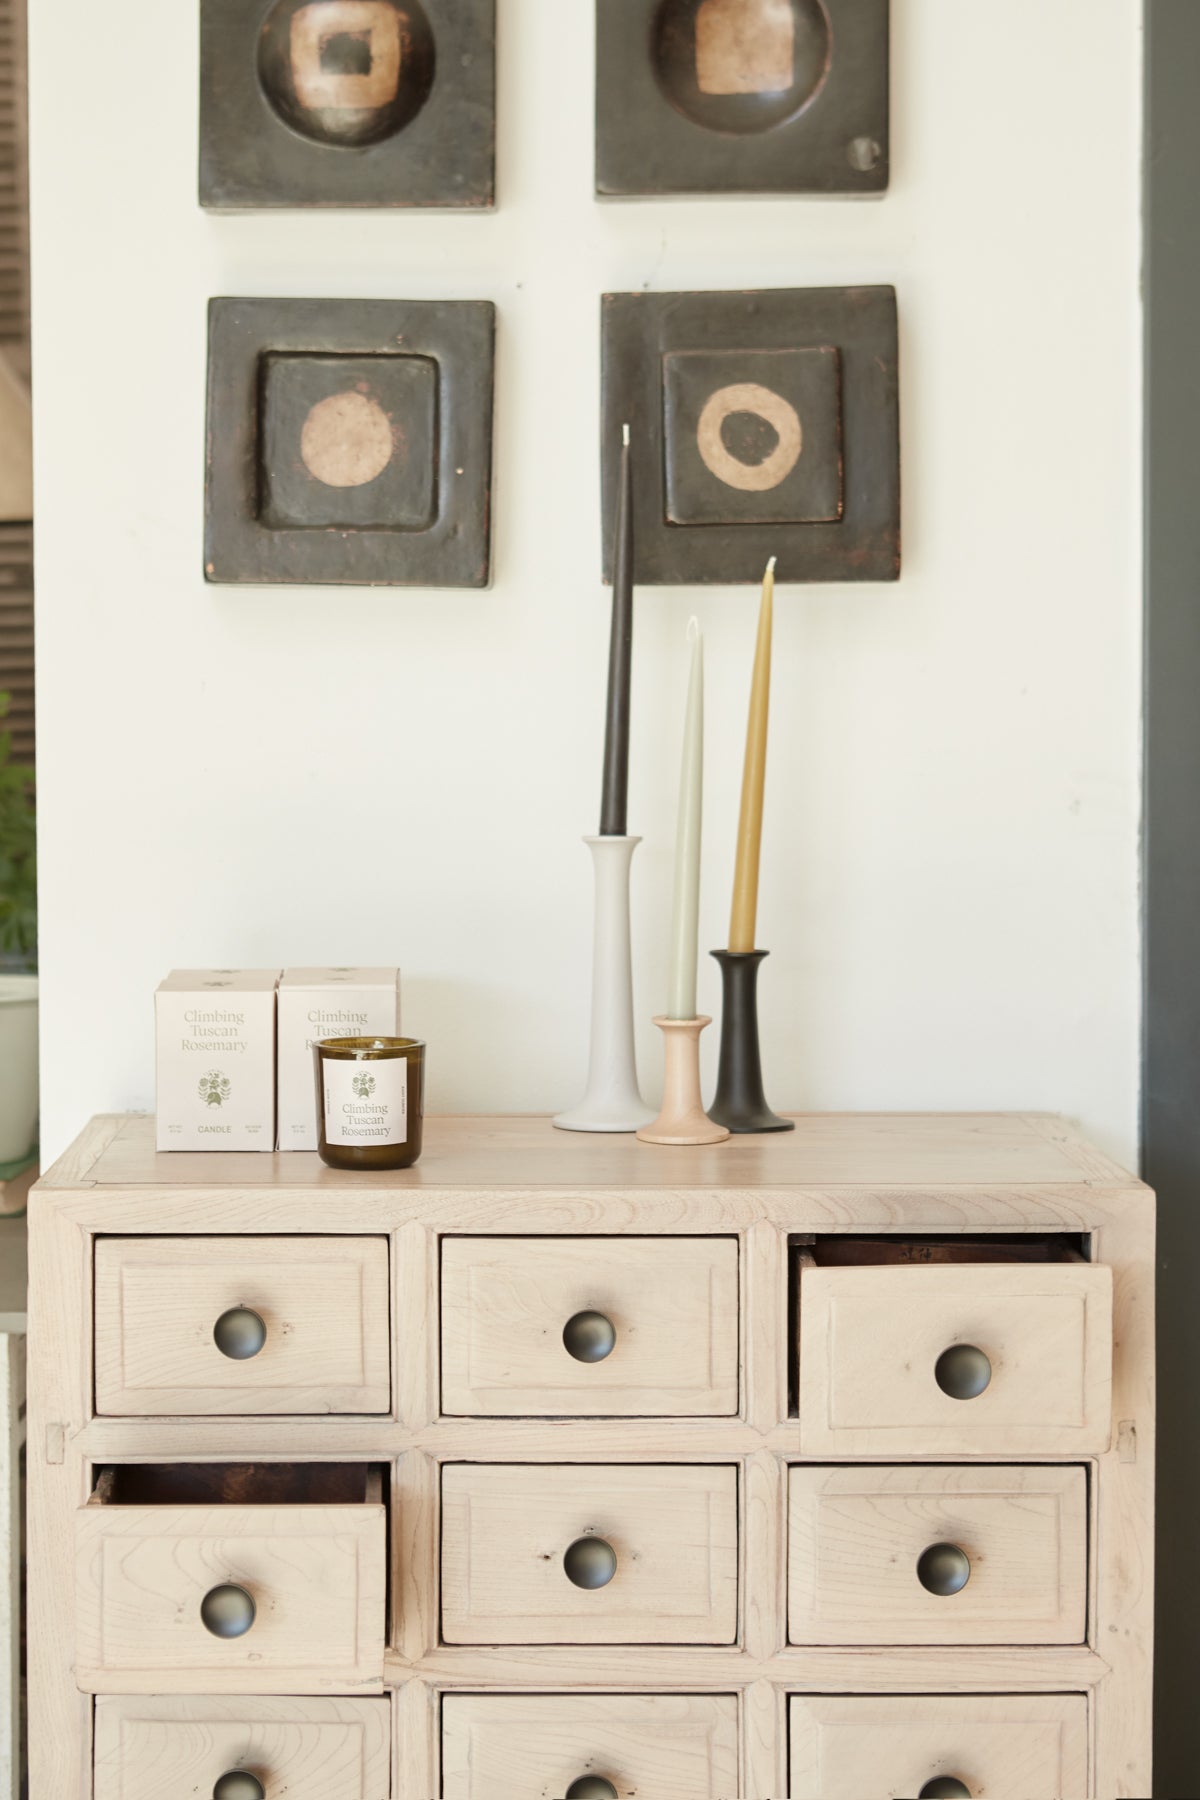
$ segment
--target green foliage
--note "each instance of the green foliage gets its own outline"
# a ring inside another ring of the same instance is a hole
[[[0,728],[0,955],[15,957],[30,968],[36,964],[36,824],[33,771],[11,764],[12,733]],[[0,721],[7,715],[10,695],[0,692]]]

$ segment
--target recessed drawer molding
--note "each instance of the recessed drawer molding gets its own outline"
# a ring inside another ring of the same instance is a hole
[[[329,1499],[345,1490],[347,1470],[313,1464],[314,1503],[277,1503],[283,1465],[271,1465],[263,1504],[207,1504],[193,1499],[187,1484],[211,1479],[207,1469],[198,1478],[185,1466],[162,1471],[162,1503],[121,1503],[121,1483],[105,1476],[93,1500],[76,1514],[76,1681],[82,1690],[95,1693],[324,1694],[382,1690],[386,1590],[385,1509],[378,1497],[378,1478],[361,1471],[362,1500]],[[131,1470],[133,1493],[153,1491],[157,1472]]]
[[[133,1698],[104,1696],[95,1702],[95,1800],[162,1800],[169,1795],[221,1800],[241,1787],[252,1796],[255,1781],[269,1800],[387,1800],[390,1793],[390,1701],[385,1699],[289,1699]]]
[[[115,1416],[387,1413],[390,1403],[387,1240],[368,1237],[248,1237],[98,1239],[95,1256],[96,1400],[98,1414]]]
[[[442,1470],[442,1635],[450,1644],[729,1644],[735,1640],[737,1620],[737,1471],[732,1466],[486,1465],[448,1465]]]
[[[443,1700],[443,1800],[551,1800],[609,1794],[625,1800],[728,1800],[739,1791],[737,1697],[730,1695],[491,1695],[449,1694]]]
[[[792,1467],[789,1476],[788,1608],[790,1642],[807,1645],[1017,1645],[1082,1643],[1085,1633],[1087,1560],[1086,1475],[1082,1468],[863,1467]]]
[[[1111,1436],[1112,1342],[1112,1274],[1107,1266],[1082,1262],[823,1265],[804,1252],[798,1259],[799,1448],[807,1456],[1001,1455],[1083,1455],[1107,1450]]]
[[[986,1796],[986,1800],[1084,1800],[1088,1793],[1088,1722],[1085,1696],[1040,1694],[999,1696],[795,1696],[790,1700],[791,1800],[895,1800],[899,1796]]]
[[[483,1416],[713,1416],[734,1414],[738,1406],[738,1250],[735,1238],[630,1237],[493,1238],[447,1237],[442,1243],[442,1393],[446,1414]]]

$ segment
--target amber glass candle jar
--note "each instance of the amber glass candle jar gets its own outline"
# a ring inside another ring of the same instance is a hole
[[[391,1170],[409,1167],[420,1158],[422,1144],[425,1043],[412,1038],[352,1037],[327,1039],[314,1045],[319,1153],[326,1165],[349,1170]]]

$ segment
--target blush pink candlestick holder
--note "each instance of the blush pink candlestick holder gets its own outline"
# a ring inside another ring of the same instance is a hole
[[[652,1021],[664,1035],[664,1095],[660,1114],[654,1122],[638,1131],[637,1136],[642,1142],[679,1147],[721,1143],[730,1137],[729,1129],[710,1120],[700,1099],[699,1040],[701,1032],[712,1022],[710,1017],[702,1016],[689,1020],[674,1020],[659,1016]]]

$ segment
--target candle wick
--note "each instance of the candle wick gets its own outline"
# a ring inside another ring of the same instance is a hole
[[[701,636],[699,620],[694,614],[690,619],[687,629],[687,642],[694,642]]]
[[[630,427],[628,423],[624,423],[623,428],[623,444],[626,448],[630,446],[631,438]]]

